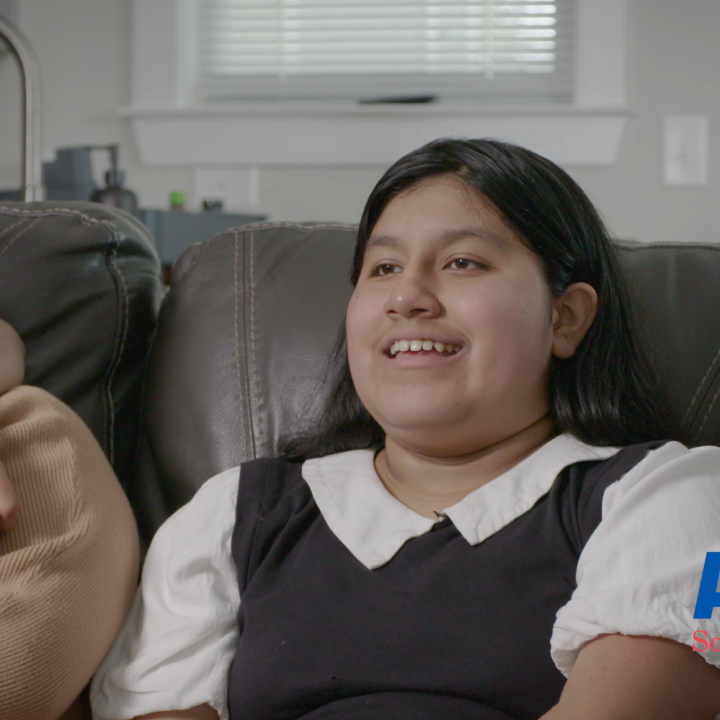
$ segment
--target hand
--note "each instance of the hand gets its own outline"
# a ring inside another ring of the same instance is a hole
[[[17,499],[13,487],[1,461],[0,464],[0,532],[7,531],[14,527],[16,523],[18,508]]]

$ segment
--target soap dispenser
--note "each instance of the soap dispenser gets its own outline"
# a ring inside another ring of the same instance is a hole
[[[137,196],[133,191],[123,187],[124,177],[124,172],[118,168],[118,151],[119,147],[116,143],[105,146],[100,146],[96,149],[105,149],[109,151],[110,157],[110,169],[105,174],[106,187],[96,190],[91,197],[92,201],[117,207],[133,215],[137,215]]]

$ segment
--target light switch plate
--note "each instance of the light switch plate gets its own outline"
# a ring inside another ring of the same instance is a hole
[[[665,116],[663,131],[663,180],[666,185],[675,186],[698,186],[707,184],[708,172],[708,116]]]

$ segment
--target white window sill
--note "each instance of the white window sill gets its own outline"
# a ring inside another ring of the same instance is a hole
[[[182,108],[136,107],[118,111],[132,122],[142,161],[149,165],[251,165],[280,166],[387,165],[409,151],[435,138],[444,136],[489,137],[511,141],[532,149],[565,166],[607,166],[615,163],[629,114],[627,107],[597,106],[533,105],[481,106],[469,103],[389,104],[361,105],[350,103],[275,103],[249,102],[241,105]]]

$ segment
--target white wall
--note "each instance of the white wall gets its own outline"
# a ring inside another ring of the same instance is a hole
[[[633,112],[616,166],[608,169],[570,169],[571,173],[596,203],[617,236],[647,241],[720,242],[718,211],[720,204],[720,23],[720,3],[715,0],[630,0],[628,23],[628,101]],[[664,187],[662,181],[662,118],[674,114],[708,115],[709,121],[709,183],[703,187]]]
[[[567,168],[599,206],[615,235],[646,241],[720,241],[716,214],[720,199],[720,42],[720,4],[715,0],[628,0],[628,100],[633,112],[616,167],[607,168]],[[44,149],[48,157],[56,147],[79,144],[121,142],[121,164],[127,172],[127,184],[138,192],[143,207],[165,207],[170,190],[191,191],[191,168],[142,167],[139,161],[128,121],[116,116],[116,108],[130,105],[131,15],[128,0],[20,0],[19,25],[35,47],[43,73],[44,99]],[[365,197],[384,168],[294,168],[260,169],[260,205],[273,219],[357,221]],[[710,159],[709,184],[699,188],[671,188],[662,186],[661,147],[662,117],[669,114],[706,114],[710,121]],[[0,58],[0,188],[19,184],[19,90],[10,58]]]

